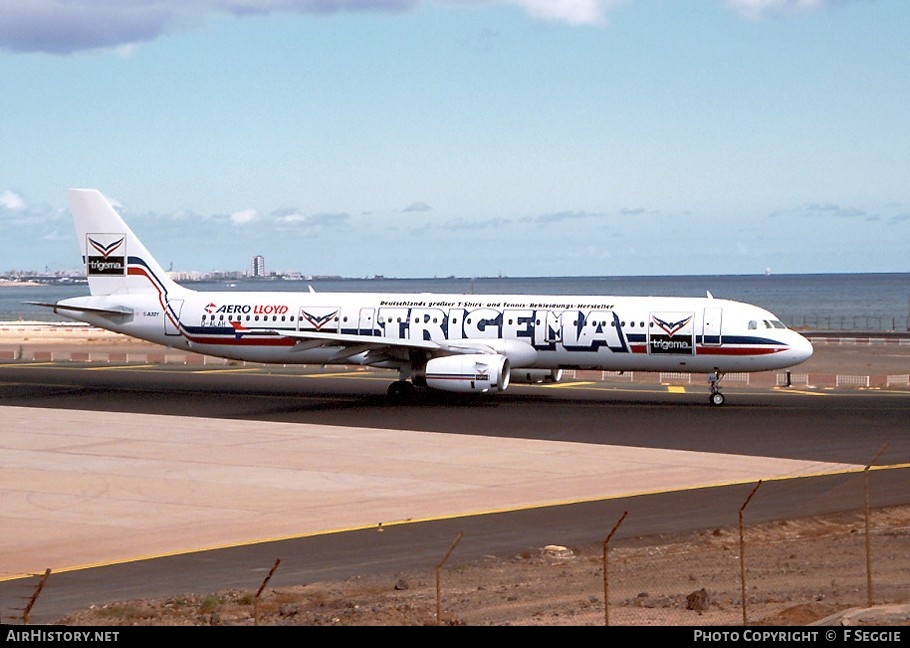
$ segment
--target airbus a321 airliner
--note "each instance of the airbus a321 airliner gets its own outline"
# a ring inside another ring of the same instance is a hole
[[[712,405],[725,403],[718,382],[726,372],[755,372],[786,368],[804,362],[814,351],[809,341],[766,310],[753,305],[711,297],[665,297],[332,293],[304,292],[199,292],[173,282],[101,193],[93,189],[72,189],[67,192],[87,275],[90,295],[42,304],[67,317],[147,341],[212,356],[251,362],[361,365],[398,370],[399,379],[388,387],[390,397],[409,398],[416,386],[452,392],[494,393],[506,390],[510,383],[551,382],[560,380],[564,369],[667,372],[707,372]]]

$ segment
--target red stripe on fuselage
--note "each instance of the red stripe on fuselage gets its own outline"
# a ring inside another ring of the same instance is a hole
[[[696,355],[725,355],[736,356],[759,355],[764,355],[776,353],[787,350],[786,347],[761,348],[749,347],[724,347],[698,346],[696,349]]]
[[[217,345],[228,346],[286,346],[288,347],[296,345],[296,340],[281,336],[262,337],[249,334],[244,335],[238,339],[234,338],[216,337],[201,337],[191,336],[185,333],[184,336],[190,341],[197,344]]]

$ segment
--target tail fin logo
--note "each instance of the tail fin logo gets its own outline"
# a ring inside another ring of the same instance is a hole
[[[88,276],[101,276],[122,275],[126,274],[125,234],[88,234],[87,237],[89,253],[86,260]],[[91,254],[92,249],[96,254]]]

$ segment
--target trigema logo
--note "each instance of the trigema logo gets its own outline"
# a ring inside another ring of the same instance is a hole
[[[86,271],[88,276],[100,276],[123,275],[126,271],[125,234],[87,234],[87,257],[86,261],[87,267]]]
[[[695,351],[694,328],[694,317],[692,313],[663,312],[650,314],[651,325],[649,329],[648,344],[649,354],[673,354],[690,355]]]

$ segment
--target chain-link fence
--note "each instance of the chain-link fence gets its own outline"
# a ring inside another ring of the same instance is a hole
[[[882,331],[905,332],[910,331],[910,317],[904,316],[836,315],[829,314],[779,314],[781,321],[791,328],[799,330],[868,332],[873,331]]]
[[[745,526],[741,536],[736,528],[712,529],[650,545],[634,541],[616,541],[601,554],[596,547],[582,548],[550,547],[535,555],[516,557],[509,569],[455,568],[443,578],[443,622],[468,625],[662,625],[666,626],[759,625],[806,625],[837,611],[888,604],[910,603],[910,510],[882,509],[869,513],[868,523],[863,511]],[[497,605],[476,605],[475,592],[491,589],[502,593]],[[541,583],[550,584],[549,595]]]

